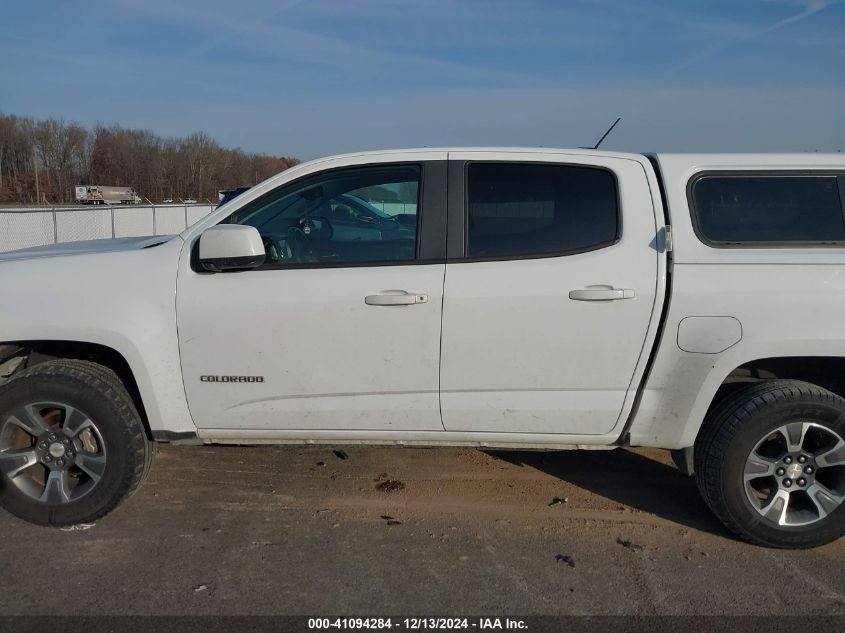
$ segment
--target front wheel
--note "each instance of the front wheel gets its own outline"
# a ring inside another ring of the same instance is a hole
[[[765,546],[796,549],[813,547],[831,542],[845,533],[845,400],[818,386],[799,381],[775,380],[742,388],[724,400],[709,414],[695,446],[695,468],[697,483],[705,501],[726,526],[745,540]]]
[[[92,522],[112,510],[137,487],[150,468],[153,453],[134,403],[118,377],[109,369],[91,362],[75,360],[55,360],[40,364],[21,372],[0,387],[0,506],[22,519],[38,524],[61,525]]]

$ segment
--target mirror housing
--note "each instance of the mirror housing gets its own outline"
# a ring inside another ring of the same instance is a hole
[[[256,268],[265,262],[266,255],[263,241],[257,229],[251,226],[228,224],[221,224],[206,229],[201,235],[199,241],[199,260],[202,267],[206,270],[212,272],[223,272],[229,270],[240,270]]]

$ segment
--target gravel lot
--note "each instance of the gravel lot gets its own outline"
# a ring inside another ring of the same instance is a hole
[[[0,512],[0,589],[0,615],[188,614],[407,615],[532,614],[690,614],[845,615],[845,539],[817,550],[798,552],[767,550],[739,542],[724,531],[699,498],[693,481],[679,474],[664,451],[629,450],[546,453],[379,447],[161,447],[150,480],[118,510],[90,528],[61,531],[31,526]],[[45,583],[58,572],[71,591],[44,591]]]

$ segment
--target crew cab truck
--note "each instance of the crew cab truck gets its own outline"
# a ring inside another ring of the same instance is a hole
[[[679,466],[695,478],[705,501],[727,527],[744,539],[767,546],[801,548],[833,541],[845,532],[845,158],[841,155],[639,155],[586,150],[520,149],[423,149],[350,154],[298,165],[245,192],[177,236],[70,243],[0,255],[0,473],[0,505],[23,519],[52,526],[92,521],[114,508],[138,486],[151,467],[154,442],[235,443],[379,443],[548,449],[647,446],[671,449]]]

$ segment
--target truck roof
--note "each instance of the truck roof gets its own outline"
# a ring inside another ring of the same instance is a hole
[[[306,164],[331,159],[354,157],[397,154],[441,153],[445,152],[456,153],[462,152],[513,153],[538,153],[588,155],[598,155],[641,158],[643,154],[576,148],[532,147],[527,146],[517,147],[482,146],[433,146],[427,147],[396,148],[376,150],[364,150],[320,157],[300,164]]]
[[[663,169],[672,166],[673,169],[697,167],[705,167],[709,169],[717,169],[721,166],[732,168],[740,166],[747,166],[755,168],[793,168],[797,167],[818,168],[831,167],[836,168],[845,167],[845,153],[826,153],[804,152],[802,153],[662,153],[646,154],[656,158]]]
[[[437,152],[461,153],[466,152],[507,153],[539,153],[614,157],[641,160],[645,157],[656,158],[662,167],[671,165],[674,169],[706,166],[710,169],[720,166],[733,167],[746,165],[756,168],[785,167],[806,167],[810,168],[829,167],[837,168],[845,166],[845,153],[792,152],[788,153],[699,153],[623,152],[577,148],[536,147],[520,146],[515,147],[483,146],[446,146],[359,151],[323,157],[301,164],[305,165],[330,159],[352,157],[379,156],[398,154]]]

